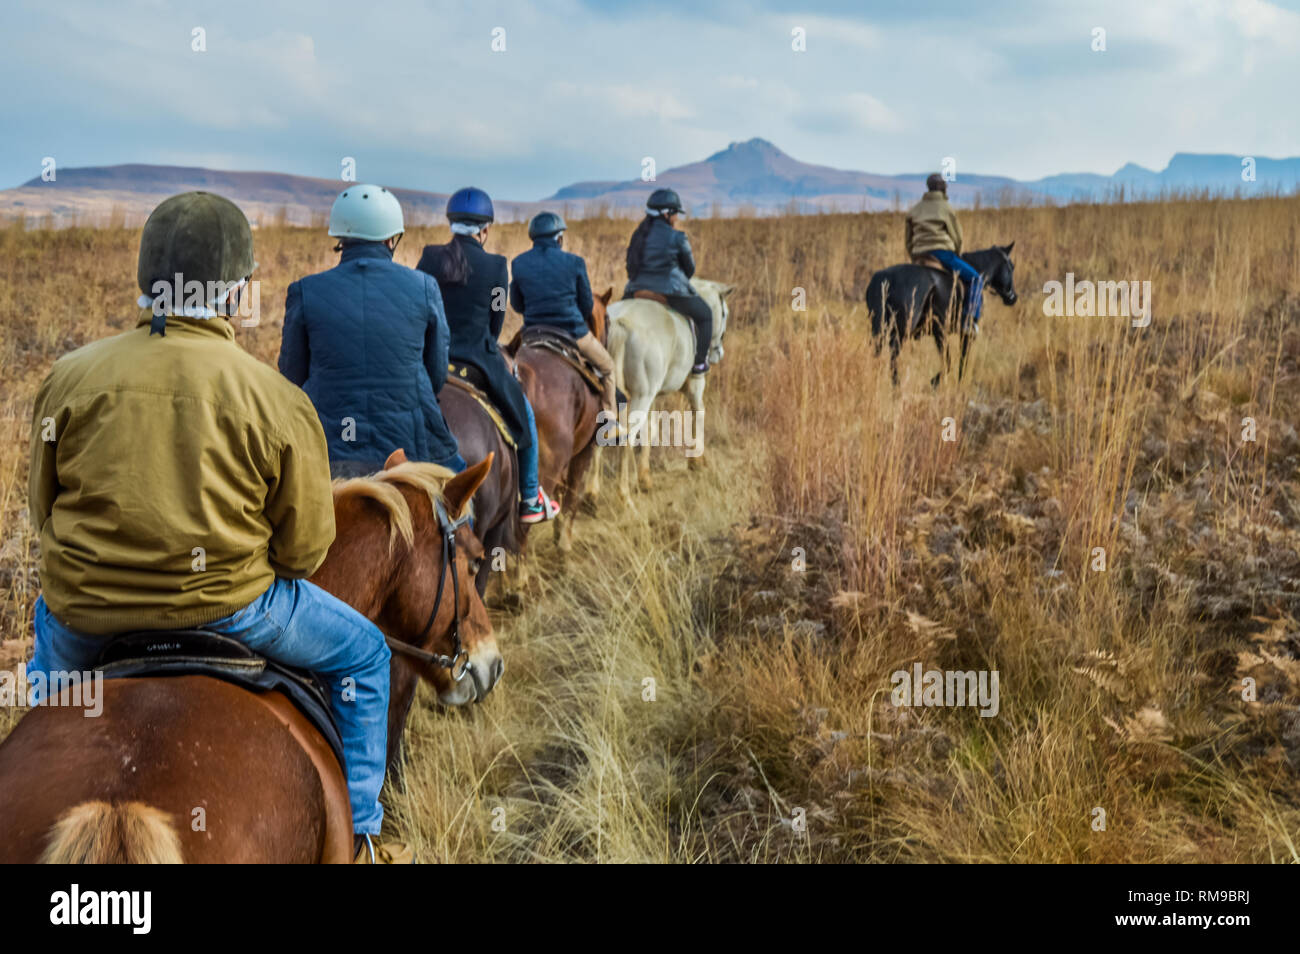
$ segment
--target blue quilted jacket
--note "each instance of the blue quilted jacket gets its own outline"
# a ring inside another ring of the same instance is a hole
[[[318,412],[327,440],[330,460],[381,464],[394,449],[403,448],[410,459],[450,464],[457,454],[457,445],[442,416],[436,396],[447,376],[449,334],[438,283],[430,276],[395,263],[382,242],[345,246],[337,267],[292,283],[287,293],[279,369],[306,392]]]
[[[524,325],[546,325],[558,328],[576,338],[582,338],[589,330],[587,323],[593,309],[593,297],[585,263],[581,257],[560,249],[552,236],[534,240],[533,248],[514,259],[511,265],[510,305],[523,316]]]

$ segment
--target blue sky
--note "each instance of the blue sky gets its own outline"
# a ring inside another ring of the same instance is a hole
[[[549,2],[275,2],[153,0],[6,0],[0,11],[0,78],[8,94],[0,105],[0,188],[40,175],[42,157],[53,156],[61,167],[142,162],[269,170],[336,178],[344,157],[355,157],[360,179],[442,192],[472,182],[503,198],[538,199],[577,179],[636,179],[647,155],[662,169],[704,157],[733,141],[762,136],[803,161],[883,173],[926,171],[952,155],[962,171],[1035,178],[1058,172],[1112,172],[1127,160],[1160,169],[1176,150],[1278,157],[1300,155],[1300,114],[1293,102],[1300,73],[1300,0],[1043,0],[821,3]],[[794,28],[805,30],[806,51],[791,50]],[[205,30],[206,52],[192,50],[193,29]],[[1097,27],[1105,29],[1106,51],[1090,49]],[[497,28],[504,29],[505,51],[491,49]]]

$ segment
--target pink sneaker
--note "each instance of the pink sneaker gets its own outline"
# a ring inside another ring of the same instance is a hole
[[[553,519],[560,513],[560,505],[548,497],[544,490],[540,489],[537,498],[530,502],[521,503],[520,512],[522,522],[526,524],[533,524]]]

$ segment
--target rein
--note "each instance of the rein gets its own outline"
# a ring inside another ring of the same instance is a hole
[[[454,606],[454,617],[451,630],[452,652],[450,656],[422,649],[389,636],[384,637],[390,649],[428,664],[448,669],[456,682],[461,682],[469,670],[469,653],[462,648],[459,630],[461,620],[459,604],[459,580],[455,557],[456,551],[455,532],[470,522],[471,516],[468,507],[461,517],[453,521],[448,514],[442,501],[437,499],[435,506],[440,531],[442,560],[434,605],[417,642],[423,643],[433,627],[442,600],[449,564],[451,571]]]

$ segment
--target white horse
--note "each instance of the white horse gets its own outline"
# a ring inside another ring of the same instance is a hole
[[[650,486],[649,454],[652,444],[686,445],[688,461],[695,467],[702,462],[704,413],[703,396],[707,375],[690,375],[695,349],[692,321],[653,299],[625,299],[608,305],[608,348],[615,366],[616,379],[627,399],[626,418],[629,445],[642,447],[638,467],[638,482],[643,491]],[[716,365],[723,357],[722,341],[728,318],[727,298],[734,286],[694,277],[690,285],[710,306],[713,313],[712,338],[708,353],[710,365]],[[682,389],[686,393],[692,413],[683,418],[681,412],[651,412],[656,397]],[[630,500],[631,454],[623,454],[619,490],[624,500]]]

